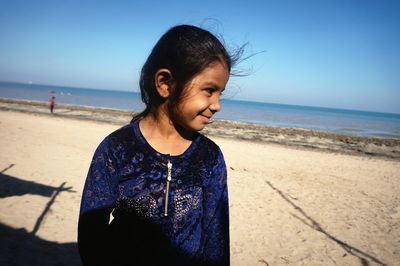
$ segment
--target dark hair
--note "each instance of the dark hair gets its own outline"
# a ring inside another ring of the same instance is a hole
[[[215,61],[219,61],[225,64],[229,73],[231,72],[231,68],[240,56],[238,52],[234,58],[229,54],[224,46],[218,38],[208,31],[198,27],[189,25],[180,25],[171,28],[161,37],[152,50],[141,71],[140,82],[141,97],[146,106],[145,110],[139,114],[133,117],[132,122],[145,116],[164,101],[159,95],[155,85],[155,75],[157,71],[163,68],[168,69],[172,74],[172,87],[168,101],[168,108],[171,114],[181,99],[183,90],[185,86],[194,76],[202,71]]]

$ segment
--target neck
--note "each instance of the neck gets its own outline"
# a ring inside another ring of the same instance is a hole
[[[193,136],[194,136],[193,132],[186,130],[177,124],[172,122],[168,113],[165,106],[161,106],[161,107],[145,116],[140,123],[141,128],[143,133],[149,137],[155,137],[160,138],[166,140],[180,140],[178,139],[187,140],[192,140]]]
[[[160,111],[157,113],[150,113],[143,118],[139,123],[139,127],[144,137],[150,145],[157,151],[164,154],[177,155],[183,154],[188,148],[192,142],[194,135],[194,133],[183,129],[172,122],[167,112],[163,111],[159,109]]]

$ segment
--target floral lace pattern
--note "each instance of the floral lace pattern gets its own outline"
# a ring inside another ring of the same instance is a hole
[[[229,265],[229,222],[226,168],[222,153],[217,145],[201,134],[197,134],[190,147],[181,156],[171,156],[159,153],[152,148],[143,137],[139,129],[138,121],[120,129],[109,135],[98,147],[93,158],[86,181],[82,197],[80,216],[97,209],[110,209],[116,221],[121,220],[129,214],[134,214],[157,226],[165,237],[169,239],[171,245],[186,255],[200,261],[214,263],[218,265]],[[168,160],[172,163],[172,178],[170,185],[168,206],[168,216],[164,216],[167,170]]]

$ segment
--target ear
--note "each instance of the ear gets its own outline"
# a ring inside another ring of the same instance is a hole
[[[171,71],[167,69],[160,69],[156,72],[155,77],[155,85],[159,95],[163,98],[168,98],[170,94],[171,87],[173,82],[173,79]]]

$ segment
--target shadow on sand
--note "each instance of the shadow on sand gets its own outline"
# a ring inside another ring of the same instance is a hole
[[[51,197],[55,191],[67,191],[72,192],[71,187],[63,188],[50,186],[30,181],[23,180],[16,177],[10,176],[3,173],[16,165],[12,164],[0,172],[0,199],[13,196],[21,196],[27,194],[38,195],[47,197]]]
[[[277,188],[270,182],[266,181],[267,184],[274,190],[287,202],[298,212],[299,216],[292,214],[291,215],[299,220],[306,225],[315,230],[319,232],[324,234],[327,238],[335,242],[348,253],[356,257],[360,260],[361,265],[365,266],[369,266],[369,260],[380,265],[386,265],[385,263],[363,251],[355,247],[350,245],[339,239],[335,237],[325,230],[322,227],[318,222],[313,219],[301,208],[288,198],[282,191]]]
[[[70,265],[82,265],[79,257],[78,248],[76,243],[64,243],[62,244],[45,240],[38,237],[32,233],[28,232],[24,229],[16,229],[0,223],[0,265]]]
[[[3,173],[14,166],[12,163],[10,166],[0,172],[0,199],[13,196],[19,196],[29,194],[45,196],[50,198],[36,222],[33,231],[29,233],[25,228],[16,229],[4,224],[0,222],[0,265],[82,265],[80,259],[78,251],[77,243],[64,243],[62,244],[42,239],[36,235],[44,219],[50,210],[52,205],[57,197],[62,192],[74,192],[71,187],[65,187],[65,181],[58,187],[49,186],[34,182],[23,180]],[[3,212],[8,210],[1,208]]]

